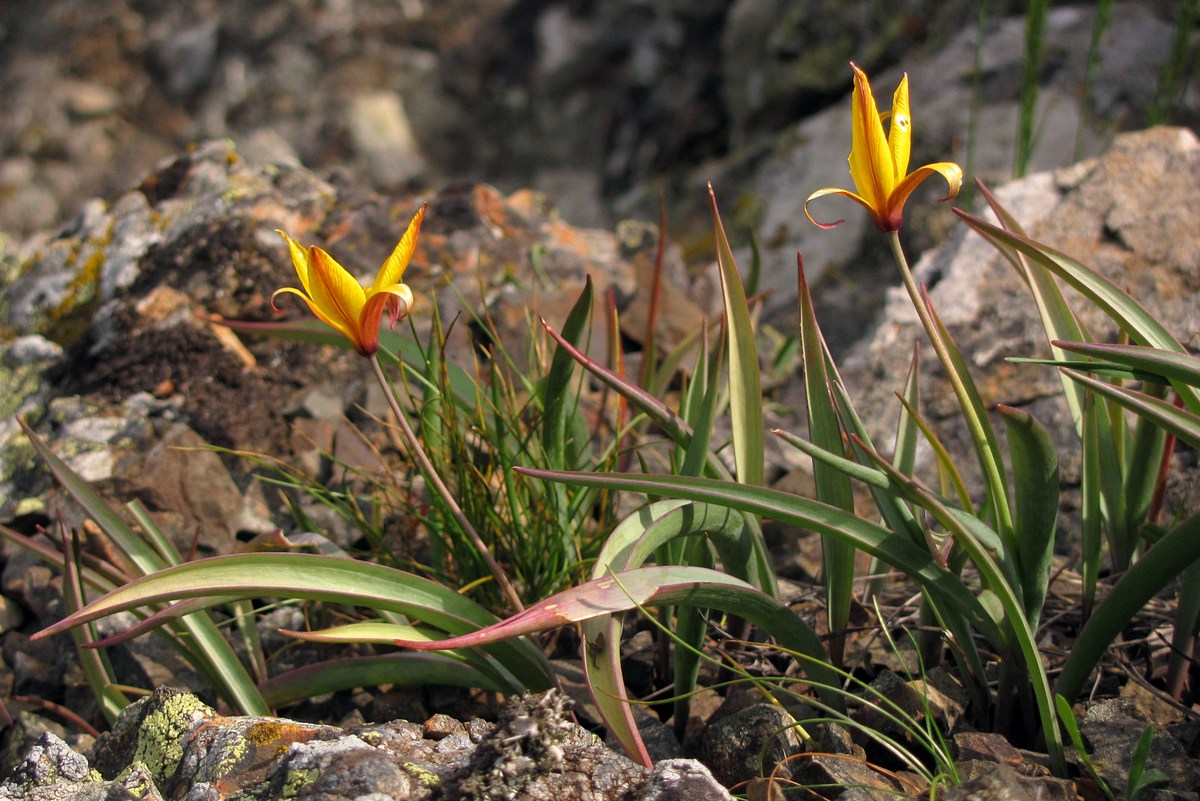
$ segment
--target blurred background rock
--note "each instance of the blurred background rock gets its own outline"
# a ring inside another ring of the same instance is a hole
[[[957,159],[973,174],[997,181],[1011,175],[1025,52],[1025,3],[864,0],[288,0],[3,0],[0,17],[0,231],[18,238],[56,227],[92,197],[114,198],[193,141],[229,136],[252,161],[301,164],[364,188],[388,192],[434,190],[459,181],[544,190],[573,225],[611,228],[622,217],[656,220],[659,191],[670,201],[672,227],[688,258],[704,255],[711,238],[703,184],[713,180],[744,268],[750,231],[762,247],[768,316],[793,318],[795,251],[802,248],[819,293],[859,312],[879,308],[874,279],[884,249],[863,249],[870,223],[846,207],[847,224],[834,233],[819,232],[802,218],[802,199],[819,186],[847,184],[849,60],[867,69],[885,108],[902,69],[910,72],[916,130],[914,161]],[[1101,151],[1118,131],[1163,121],[1196,127],[1200,121],[1194,29],[1185,39],[1184,57],[1171,65],[1172,44],[1183,3],[1177,0],[1116,3],[1110,21],[1097,24],[1096,3],[1052,7],[1046,19],[1031,170],[1060,166]],[[906,232],[918,252],[950,222],[943,209],[914,202]],[[1087,72],[1093,37],[1100,31],[1093,69]]]

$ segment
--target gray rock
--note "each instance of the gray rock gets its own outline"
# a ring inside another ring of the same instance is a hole
[[[967,780],[958,785],[949,787],[938,793],[938,798],[944,801],[1027,801],[1032,798],[1044,801],[1074,801],[1077,797],[1073,784],[1069,781],[1045,777],[1028,777],[1007,766],[997,764],[981,776]]]
[[[701,757],[722,784],[730,786],[778,771],[785,778],[791,775],[791,765],[786,761],[791,757],[804,751],[804,744],[796,728],[796,722],[785,710],[773,704],[757,703],[710,723],[704,734],[701,746]]]
[[[89,768],[87,759],[73,751],[61,738],[47,730],[32,745],[16,766],[3,788],[27,786],[45,785],[59,782],[78,783],[93,783],[97,777]],[[17,796],[0,794],[0,798]]]
[[[428,739],[419,725],[401,721],[343,729],[270,718],[220,717],[190,694],[163,689],[127,708],[95,747],[95,770],[52,735],[46,734],[22,761],[16,774],[0,788],[0,799],[103,798],[118,787],[151,799],[164,797],[198,801],[228,797],[339,799],[476,799],[505,798],[610,801],[726,801],[731,797],[700,764],[687,760],[666,760],[650,772],[611,751],[564,716],[563,696],[552,693],[512,700],[495,725],[474,721],[455,734]]]
[[[1105,699],[1090,706],[1079,727],[1091,751],[1092,761],[1100,775],[1117,794],[1123,793],[1128,783],[1130,762],[1138,741],[1150,722],[1135,702],[1129,699]],[[1189,756],[1182,743],[1164,731],[1155,731],[1145,767],[1163,772],[1166,782],[1164,789],[1184,791],[1200,787],[1200,768]]]

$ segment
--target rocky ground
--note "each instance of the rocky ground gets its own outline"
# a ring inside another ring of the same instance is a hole
[[[116,503],[140,498],[181,549],[200,556],[229,552],[250,535],[287,524],[287,514],[242,461],[173,445],[255,450],[328,472],[322,452],[352,465],[373,465],[358,433],[385,411],[355,357],[310,345],[234,335],[204,318],[275,319],[268,298],[295,277],[274,227],[348,255],[344,261],[371,267],[386,255],[400,226],[424,200],[431,205],[409,278],[419,296],[417,331],[428,331],[433,296],[446,320],[464,308],[492,315],[506,341],[524,342],[528,312],[561,322],[588,274],[617,300],[630,343],[641,338],[656,226],[619,217],[656,218],[647,199],[666,187],[678,230],[667,257],[665,340],[694,329],[718,308],[713,272],[696,233],[706,225],[701,180],[713,179],[743,265],[747,225],[762,244],[770,321],[785,329],[794,304],[794,250],[803,247],[860,408],[879,409],[870,425],[885,431],[916,329],[910,312],[876,275],[883,251],[856,215],[831,236],[803,224],[798,203],[816,187],[845,184],[847,59],[854,55],[888,87],[909,71],[921,145],[935,159],[955,150],[967,125],[974,28],[941,3],[912,3],[899,23],[880,33],[874,16],[839,15],[846,37],[818,36],[821,4],[412,2],[222,4],[26,2],[0,4],[0,81],[11,110],[0,123],[0,382],[0,522],[30,536],[61,513],[70,526],[79,516],[53,489],[12,419],[22,414],[71,466]],[[1171,4],[1121,4],[1086,102],[1077,100],[1092,18],[1088,9],[1061,8],[1052,14],[1036,167],[1073,163],[1078,132],[1083,151],[1104,156],[1000,187],[1000,198],[1032,232],[1125,284],[1189,345],[1196,345],[1200,144],[1186,127],[1113,135],[1146,119],[1158,64],[1171,37]],[[289,711],[295,718],[341,723],[346,729],[279,721],[310,749],[262,752],[217,777],[223,751],[190,737],[216,797],[288,797],[353,797],[345,788],[317,791],[294,774],[379,738],[406,744],[371,776],[399,783],[368,790],[398,797],[504,797],[485,786],[460,794],[464,767],[534,742],[513,726],[531,707],[502,711],[453,694],[373,689]],[[1021,404],[1069,442],[1052,379],[1004,363],[1005,355],[1042,355],[1028,304],[993,302],[1021,292],[1010,270],[936,204],[913,204],[911,245],[945,242],[916,268],[982,380],[985,401]],[[25,746],[50,729],[82,751],[97,714],[66,639],[32,642],[29,635],[63,614],[57,571],[9,546],[0,578],[1,690],[13,719],[0,767],[16,766]],[[1172,708],[1125,674],[1118,659],[1103,676],[1104,695],[1127,697],[1093,707],[1088,738],[1108,749],[1109,779],[1121,787],[1121,759],[1146,719],[1160,725],[1155,762],[1171,772],[1173,798],[1196,798],[1198,731],[1193,710]],[[547,768],[577,783],[556,798],[717,798],[724,793],[696,763],[663,762],[653,775],[607,759],[578,729],[547,745],[592,767]],[[118,774],[146,750],[108,734],[89,763],[45,737],[13,781],[59,776],[90,795],[38,795],[14,782],[0,797],[100,797],[151,779],[164,798],[185,796],[177,762]],[[981,60],[987,101],[977,123],[976,173],[1000,175],[1011,152],[1021,21],[992,20]],[[719,743],[750,729],[767,732],[724,757],[695,739],[682,744],[728,786],[753,777],[744,767],[782,725],[763,704],[696,704]],[[1033,754],[955,734],[963,762],[1009,763],[1008,797],[1071,797],[1073,790],[1042,777]],[[127,656],[131,682],[206,690],[174,656],[134,644]],[[780,573],[804,586],[816,570],[810,537],[776,529]],[[223,717],[195,705],[173,731],[214,730],[239,743],[267,722]],[[1195,453],[1181,451],[1171,498],[1178,508],[1196,508]],[[792,454],[772,452],[774,478],[794,488],[812,480]],[[769,391],[781,410],[799,406],[795,384],[783,377]],[[1047,659],[1070,647],[1067,629],[1046,631]],[[925,401],[935,413],[947,403],[930,366]],[[1200,120],[1194,86],[1178,105],[1179,122]],[[1130,667],[1152,687],[1157,667],[1150,653]],[[353,534],[311,508],[333,538]],[[946,419],[939,433],[955,448],[963,435]],[[472,342],[452,340],[451,356],[466,362]],[[781,737],[774,759],[784,761],[796,747]],[[766,42],[752,60],[745,42]],[[832,774],[843,785],[869,780]]]

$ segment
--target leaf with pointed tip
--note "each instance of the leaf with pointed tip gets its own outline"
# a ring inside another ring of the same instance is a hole
[[[801,256],[798,252],[797,260],[800,330],[803,365],[803,376],[810,440],[816,446],[830,453],[844,453],[843,436],[831,391],[831,378],[826,369],[829,358],[823,337],[819,328]],[[831,633],[830,652],[835,663],[841,665],[854,585],[856,552],[852,544],[830,535],[822,535],[823,580],[827,598],[827,621]],[[818,500],[848,511],[853,511],[854,501],[850,477],[842,470],[821,461],[813,461],[813,473]]]
[[[722,225],[714,190],[710,184],[708,188],[715,235],[719,276],[723,294],[729,350],[729,386],[734,450],[738,481],[747,484],[762,484],[764,469],[764,429],[762,411],[761,375],[749,309],[741,279]]]
[[[605,615],[664,605],[707,607],[740,616],[770,633],[783,646],[805,656],[805,674],[821,687],[836,688],[839,682],[837,674],[828,664],[821,641],[809,627],[784,604],[750,585],[723,572],[695,566],[656,566],[639,568],[609,575],[564,591],[486,629],[432,643],[414,640],[395,643],[420,650],[475,647],[506,641],[513,637],[531,634]],[[837,690],[821,690],[823,700],[838,710],[843,708],[843,700]]]
[[[1180,408],[1168,401],[1145,393],[1098,380],[1077,371],[1061,368],[1068,377],[1084,386],[1130,410],[1140,417],[1150,421],[1194,448],[1200,448],[1200,417],[1188,410]],[[1155,470],[1157,465],[1141,465],[1145,470]]]
[[[939,566],[925,549],[877,524],[835,507],[771,488],[742,485],[735,482],[693,477],[645,474],[597,473],[576,473],[517,468],[521,472],[541,479],[589,486],[670,496],[749,512],[762,517],[792,524],[819,533],[829,533],[850,540],[861,550],[877,556],[960,610],[978,624],[985,615],[978,601],[957,575]]]
[[[192,639],[185,645],[197,661],[197,665],[230,703],[247,714],[268,714],[268,710],[248,673],[212,620],[207,615],[188,615],[180,619],[180,623]],[[19,423],[37,452],[58,480],[113,542],[125,553],[139,570],[151,574],[161,570],[166,564],[162,557],[144,540],[81,478],[53,453],[25,421],[18,418]],[[71,616],[83,615],[83,609]]]
[[[1091,343],[1056,341],[1055,345],[1065,350],[1123,365],[1144,377],[1150,377],[1158,383],[1178,381],[1191,386],[1200,387],[1200,359],[1188,353],[1180,353],[1155,347],[1109,343]],[[1068,365],[1093,373],[1092,365]]]
[[[41,638],[120,611],[189,598],[205,598],[209,607],[236,598],[285,597],[340,603],[407,615],[455,635],[493,624],[496,618],[469,599],[433,581],[381,565],[309,554],[278,553],[274,554],[245,554],[213,557],[162,570],[110,592],[78,612],[34,635]],[[548,687],[548,668],[539,649],[523,640],[499,645],[490,653],[529,688]]]
[[[982,234],[1012,247],[1028,256],[1077,290],[1104,312],[1137,343],[1179,353],[1187,353],[1185,349],[1157,318],[1117,285],[1066,254],[1023,236],[1009,232],[982,219],[958,209],[953,209],[970,227]],[[1172,385],[1190,408],[1200,410],[1200,391],[1182,381],[1173,380]]]

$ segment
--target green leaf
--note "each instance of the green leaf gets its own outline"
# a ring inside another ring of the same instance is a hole
[[[1194,448],[1200,449],[1200,416],[1188,410],[1179,408],[1169,401],[1141,392],[1094,379],[1082,373],[1062,368],[1064,373],[1073,380],[1087,387],[1167,431]],[[1158,464],[1134,463],[1133,469],[1152,472],[1158,469]]]
[[[519,472],[545,480],[657,495],[663,495],[737,509],[811,530],[819,534],[828,533],[848,539],[860,549],[877,556],[968,615],[978,625],[988,629],[986,616],[978,602],[958,576],[938,565],[924,549],[878,525],[843,510],[771,488],[741,485],[734,482],[695,477],[612,473],[576,473],[517,468]],[[987,637],[1002,640],[999,630],[993,627],[984,632]]]
[[[1011,407],[999,406],[998,410],[1005,419],[1014,481],[1014,524],[1017,535],[1017,550],[1014,556],[1017,561],[1021,593],[1026,615],[1032,628],[1036,629],[1049,584],[1059,500],[1059,464],[1054,445],[1044,427],[1028,413]]]
[[[1017,234],[1011,233],[980,218],[958,209],[953,209],[967,225],[984,235],[1006,244],[1025,254],[1076,289],[1110,317],[1136,343],[1178,353],[1186,353],[1186,349],[1166,329],[1157,318],[1117,285],[1064,253]],[[1172,380],[1172,385],[1191,409],[1200,409],[1200,392],[1183,382]]]
[[[593,568],[592,579],[639,567],[659,548],[676,538],[703,533],[713,536],[728,570],[735,575],[749,567],[746,551],[747,541],[742,534],[744,521],[741,515],[728,509],[681,501],[669,500],[651,504],[626,517],[610,534]],[[628,703],[620,660],[622,625],[618,616],[601,615],[582,622],[585,645],[584,667],[593,698],[606,724],[633,758],[643,764],[651,763]],[[676,695],[687,694],[695,683],[697,662],[693,656],[680,661],[677,656]]]
[[[270,707],[280,707],[335,691],[388,684],[410,687],[425,687],[438,685],[485,689],[498,692],[512,691],[460,659],[447,654],[405,652],[401,653],[364,657],[345,657],[304,666],[275,676],[258,686]]]
[[[1064,350],[1124,365],[1144,377],[1151,376],[1158,378],[1157,383],[1178,382],[1195,387],[1200,387],[1200,359],[1188,353],[1180,353],[1149,346],[1108,343],[1100,344],[1057,341],[1056,345]],[[1093,365],[1070,365],[1088,372],[1095,372]]]
[[[496,618],[471,600],[438,583],[385,566],[312,554],[279,553],[220,556],[191,562],[154,573],[108,593],[72,615],[35,635],[38,639],[117,612],[180,599],[204,599],[208,607],[237,598],[279,597],[326,601],[403,614],[453,634],[469,632],[496,622]],[[548,686],[548,669],[540,650],[527,641],[517,641],[493,650],[492,655],[530,689]]]
[[[244,667],[211,619],[206,614],[182,616],[178,621],[192,640],[185,645],[198,661],[197,665],[230,703],[246,714],[268,714],[269,710]],[[162,557],[129,527],[119,515],[82,479],[54,454],[23,420],[17,419],[37,452],[58,480],[113,542],[127,555],[137,568],[145,573],[154,574],[165,566]],[[83,610],[70,617],[84,614]]]
[[[664,605],[714,608],[744,618],[769,633],[783,646],[804,655],[804,672],[820,689],[823,701],[839,711],[844,707],[837,674],[828,664],[821,641],[809,627],[784,604],[746,583],[722,572],[694,566],[641,567],[592,580],[551,597],[487,629],[433,643],[420,641],[397,643],[420,650],[473,647],[502,642],[512,637],[531,634],[605,615]]]
[[[1026,283],[1034,298],[1047,337],[1051,342],[1051,350],[1055,358],[1062,358],[1063,353],[1055,341],[1064,339],[1082,341],[1091,339],[1090,335],[1071,309],[1052,275],[1045,270],[1033,268],[1019,250],[986,233],[979,231],[983,236],[1006,257]],[[1016,219],[1004,209],[982,183],[977,181],[985,198],[1005,229],[1020,236],[1026,236]],[[1083,395],[1078,388],[1064,380],[1063,389],[1077,431],[1082,437],[1081,418]]]
[[[818,324],[801,257],[797,255],[798,269],[800,330],[803,364],[803,383],[806,397],[810,438],[814,445],[830,453],[844,453],[842,432],[831,393],[831,379],[826,370],[828,355]],[[833,636],[830,642],[831,655],[835,664],[841,664],[844,647],[844,633],[848,626],[855,574],[856,551],[850,542],[828,535],[822,535],[823,579],[826,591],[828,627]],[[855,507],[850,479],[844,471],[821,461],[814,461],[813,470],[818,500],[848,511]]]
[[[569,469],[576,466],[567,462],[567,426],[568,412],[576,409],[577,393],[572,386],[575,362],[570,352],[560,345],[556,349],[544,382],[542,436],[547,465],[560,469]],[[577,347],[591,319],[593,296],[593,283],[588,275],[584,288],[568,315],[561,332],[564,339]]]
[[[1069,699],[1077,696],[1088,676],[1110,644],[1151,598],[1174,581],[1176,577],[1200,558],[1200,515],[1193,515],[1174,527],[1125,572],[1081,630],[1063,666],[1056,690]]]
[[[741,279],[722,225],[713,188],[708,185],[715,234],[718,266],[724,302],[729,350],[729,373],[730,407],[737,478],[740,483],[757,485],[763,482],[764,431],[759,363],[750,314]]]

